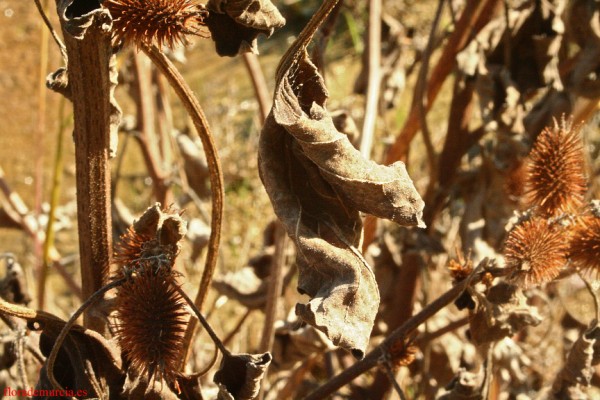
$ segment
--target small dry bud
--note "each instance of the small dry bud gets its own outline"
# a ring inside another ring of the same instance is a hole
[[[511,280],[519,286],[526,288],[538,285],[553,280],[559,273],[566,261],[566,254],[568,247],[568,242],[564,230],[556,224],[549,224],[546,220],[539,218],[524,221],[517,225],[510,231],[506,240],[504,252],[507,268],[512,269]]]

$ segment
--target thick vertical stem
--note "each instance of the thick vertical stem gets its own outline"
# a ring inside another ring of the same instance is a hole
[[[110,68],[112,53],[110,37],[106,24],[109,20],[107,15],[103,13],[100,4],[82,0],[69,2],[57,0],[58,10],[68,55],[67,69],[73,104],[78,224],[82,287],[83,298],[87,299],[107,283],[112,249],[111,210],[110,209],[110,170],[109,166],[110,144],[111,115]],[[102,333],[105,331],[105,321],[91,311],[84,314],[84,326]]]

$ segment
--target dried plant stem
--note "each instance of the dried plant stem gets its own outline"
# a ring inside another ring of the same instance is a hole
[[[202,142],[207,159],[210,175],[212,203],[211,229],[205,266],[196,298],[194,303],[200,312],[207,295],[217,263],[223,213],[224,188],[222,171],[216,147],[207,120],[197,99],[177,69],[159,49],[142,44],[141,46],[143,50],[165,76],[182,102],[185,108],[192,119]],[[186,331],[184,342],[186,354],[182,359],[181,366],[185,365],[197,324],[195,320],[191,320]]]
[[[484,22],[492,18],[494,8],[500,0],[484,0],[480,1],[468,1],[447,44],[444,49],[427,85],[427,96],[426,111],[429,111],[441,89],[442,85],[454,67],[456,54],[464,47],[469,39],[477,32],[476,28],[480,28]],[[389,164],[395,161],[405,159],[410,144],[421,127],[418,104],[413,103],[407,119],[395,142],[389,150],[385,162]]]
[[[239,320],[235,326],[223,340],[223,343],[226,347],[240,330],[242,326],[249,316],[252,313],[253,309],[248,308],[244,314]]]
[[[62,96],[59,101],[58,111],[59,119],[59,126],[57,132],[55,160],[54,164],[50,204],[50,208],[48,214],[48,221],[46,229],[45,241],[43,242],[42,257],[42,261],[38,283],[38,308],[43,310],[44,306],[46,279],[49,267],[53,264],[51,256],[51,251],[54,245],[54,221],[57,208],[60,200],[63,163],[63,143],[68,119],[64,117],[65,103],[66,100]]]
[[[46,132],[47,128],[46,124],[47,104],[47,90],[45,83],[48,67],[48,31],[45,26],[41,26],[40,39],[40,48],[39,53],[40,57],[38,83],[37,135],[38,145],[34,147],[33,152],[35,160],[35,165],[34,204],[33,208],[35,213],[38,218],[42,212],[42,204],[44,180],[44,164],[46,149]],[[48,239],[41,241],[36,235],[33,245],[33,251],[36,262],[38,281],[38,287],[46,282],[39,282],[39,280],[45,279],[46,265],[43,253],[43,248]],[[44,0],[42,4],[37,4],[39,12],[42,16],[46,15],[45,11],[48,7],[48,0]],[[39,308],[43,308],[43,299],[38,298],[38,302],[42,304]]]
[[[172,202],[172,194],[169,187],[166,182],[166,175],[161,167],[161,163],[158,157],[157,146],[152,146],[152,142],[156,137],[156,132],[154,128],[155,120],[155,114],[154,97],[152,91],[152,85],[151,66],[141,54],[136,52],[133,56],[134,66],[136,79],[134,88],[136,100],[138,120],[138,133],[135,137],[140,147],[145,164],[152,181],[154,194],[158,202],[165,206]]]
[[[383,364],[382,366],[389,380],[392,384],[396,392],[401,400],[406,400],[406,397],[403,392],[394,375],[393,369],[389,360],[386,360]]]
[[[257,56],[252,53],[243,53],[242,58],[251,79],[258,103],[261,116],[261,123],[267,119],[271,105],[271,98],[264,74],[263,72]]]
[[[207,332],[210,337],[219,350],[225,355],[231,355],[230,351],[228,350],[212,328],[206,319],[194,303],[180,287],[178,287],[177,290],[180,295],[181,295],[191,308],[198,320]]]
[[[281,295],[283,284],[283,269],[286,259],[286,249],[288,242],[288,237],[282,224],[277,222],[275,230],[276,239],[275,250],[272,260],[271,265],[270,282],[267,295],[265,310],[265,318],[261,340],[258,351],[262,353],[270,352],[274,341],[274,324],[276,319],[278,306]]]
[[[77,209],[82,293],[84,298],[88,298],[99,290],[108,282],[110,261],[112,253],[112,226],[110,186],[110,141],[114,107],[111,103],[111,63],[114,59],[110,36],[97,20],[98,16],[88,13],[91,24],[80,39],[71,34],[68,25],[81,16],[73,15],[67,17],[67,13],[59,11],[65,4],[57,2],[68,55],[67,67],[73,105],[77,201]],[[84,326],[103,334],[107,331],[106,320],[92,312],[84,313]]]
[[[457,298],[471,285],[478,282],[482,276],[481,269],[489,263],[485,259],[475,270],[469,278],[460,282],[424,308],[418,313],[392,332],[383,342],[362,359],[308,395],[304,400],[317,400],[325,398],[363,373],[376,366],[383,355],[387,353],[387,348],[392,344],[399,340],[403,340],[408,334],[416,329],[423,323]]]
[[[43,21],[47,27],[57,45],[58,46],[63,59],[66,63],[67,57],[67,51],[65,46],[62,42],[55,30],[53,28],[48,18],[45,10],[47,9],[47,0],[45,1],[43,7],[39,0],[34,0],[34,1]]]
[[[424,334],[415,341],[416,347],[421,347],[430,342],[444,335],[468,324],[470,320],[469,316],[465,317],[449,323],[445,327],[441,328],[436,331]]]
[[[46,372],[51,383],[56,390],[64,390],[60,384],[56,379],[54,375],[54,365],[60,349],[70,330],[81,315],[85,310],[103,297],[106,292],[123,284],[128,278],[121,278],[106,285],[90,296],[87,299],[75,312],[64,325],[56,339],[49,355],[46,361]]]
[[[416,106],[418,110],[420,124],[427,153],[429,166],[430,181],[435,181],[435,176],[437,173],[437,161],[435,152],[431,137],[431,133],[429,129],[426,117],[427,111],[430,107],[428,107],[428,100],[425,93],[431,55],[434,49],[435,39],[443,11],[445,0],[439,0],[437,9],[435,14],[426,48],[422,57],[422,62],[418,77],[417,88],[413,102]]]
[[[368,77],[366,101],[360,147],[360,151],[364,158],[370,159],[375,129],[378,115],[378,109],[381,80],[381,30],[382,0],[370,0],[369,5],[368,32],[367,37],[368,43],[367,47],[368,51]]]

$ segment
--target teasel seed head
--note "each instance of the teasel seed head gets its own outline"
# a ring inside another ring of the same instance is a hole
[[[573,229],[570,243],[569,254],[571,261],[577,266],[584,270],[593,272],[598,276],[600,273],[600,216],[592,215],[584,216],[578,219]]]
[[[545,216],[554,216],[567,212],[574,212],[582,205],[584,195],[587,189],[587,182],[584,171],[584,153],[578,127],[573,127],[563,120],[560,126],[556,125],[553,129],[545,129],[538,137],[530,154],[530,159],[526,184],[526,202],[530,206],[537,206],[541,214]]]
[[[183,351],[183,340],[189,317],[185,301],[178,291],[178,285],[173,271],[155,268],[151,261],[139,261],[146,264],[139,267],[117,291],[116,302],[116,314],[117,320],[115,336],[131,370],[138,376],[146,376],[149,382],[156,379],[165,381],[172,386],[176,386],[176,380],[179,375],[179,367]]]
[[[396,340],[390,347],[389,351],[393,367],[397,368],[410,365],[416,358],[418,348],[413,344],[411,340]]]
[[[205,37],[209,37],[208,33],[202,29],[204,22],[208,15],[208,11],[203,4],[196,3],[192,0],[105,0],[104,5],[109,11],[113,19],[113,29],[115,40],[119,42],[132,43],[138,46],[143,43],[147,45],[155,44],[159,46],[167,46],[171,48],[177,45],[186,43],[186,35],[195,35]]]
[[[552,224],[542,218],[535,218],[521,222],[509,232],[505,244],[504,254],[507,268],[512,269],[509,279],[520,287],[527,288],[551,281],[558,275],[566,260],[566,255],[568,248],[568,242],[564,228],[558,224]]]

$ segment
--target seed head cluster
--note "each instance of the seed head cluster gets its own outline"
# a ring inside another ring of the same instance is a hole
[[[587,189],[587,182],[584,171],[584,158],[583,147],[579,135],[579,129],[575,129],[563,122],[560,127],[544,130],[538,137],[530,154],[530,161],[526,186],[527,202],[529,206],[537,206],[542,216],[555,216],[565,212],[574,212],[582,205],[584,195]]]
[[[133,43],[138,46],[143,43],[147,45],[155,44],[172,48],[177,45],[186,42],[186,35],[192,34],[206,37],[207,33],[201,29],[209,13],[204,5],[196,3],[191,0],[105,0],[104,5],[109,11],[113,19],[113,28],[114,36],[117,42]]]
[[[510,279],[519,286],[527,288],[551,281],[558,275],[561,269],[565,264],[568,245],[563,228],[554,224],[549,224],[545,219],[535,218],[523,222],[517,225],[510,231],[505,243],[504,253],[507,267],[511,269]]]

